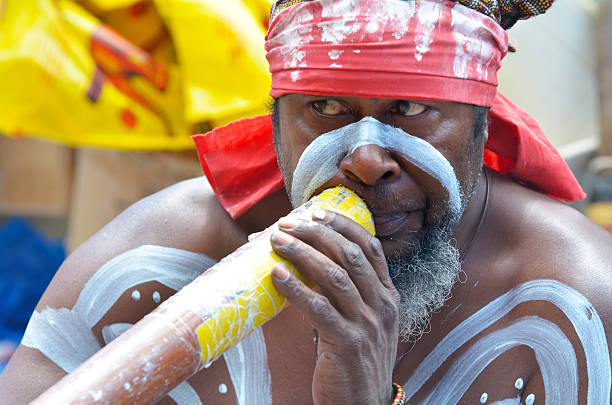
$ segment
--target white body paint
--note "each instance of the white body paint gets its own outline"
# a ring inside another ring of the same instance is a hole
[[[549,321],[536,317],[525,317],[505,328],[493,332],[474,343],[451,367],[424,401],[423,404],[458,403],[473,382],[491,362],[508,350],[521,345],[528,346],[534,351],[544,382],[547,403],[556,404],[573,405],[577,404],[578,382],[578,373],[576,356],[572,346],[568,339],[558,327]]]
[[[522,378],[518,378],[515,382],[514,386],[515,386],[516,389],[521,390],[523,388],[524,384],[524,382]]]
[[[71,372],[100,349],[101,347],[93,333],[79,314],[66,308],[53,309],[47,308],[39,313],[35,311],[29,322],[21,344],[38,350],[61,368],[67,372]]]
[[[161,296],[159,292],[158,291],[154,291],[152,295],[152,298],[155,303],[160,303],[161,299]]]
[[[449,195],[449,209],[457,218],[461,210],[461,198],[459,185],[452,166],[438,150],[426,141],[408,134],[397,128],[382,123],[372,117],[365,117],[360,121],[345,126],[317,137],[305,150],[299,160],[294,173],[291,194],[292,204],[296,207],[301,205],[309,199],[316,190],[337,173],[339,164],[343,158],[354,153],[357,148],[366,145],[375,145],[400,153],[413,164],[423,171],[437,180],[447,191]]]
[[[65,371],[70,372],[101,348],[91,330],[114,304],[117,298],[143,282],[156,281],[176,290],[188,283],[214,262],[200,255],[167,248],[146,246],[126,253],[110,261],[99,269],[86,284],[73,309],[48,309],[34,313],[26,331],[22,344],[40,351]],[[452,330],[421,363],[404,387],[409,398],[413,396],[440,366],[446,360],[469,341],[503,317],[519,304],[531,301],[547,301],[561,310],[572,324],[583,348],[586,361],[588,384],[587,400],[589,404],[604,404],[610,401],[611,376],[609,354],[606,337],[599,315],[585,297],[562,283],[552,280],[533,280],[518,286],[491,302]],[[547,404],[577,404],[578,376],[576,356],[571,343],[558,327],[549,321],[534,316],[522,318],[505,328],[497,330],[476,341],[461,354],[422,404],[457,403],[477,377],[490,363],[512,347],[523,345],[533,348],[543,379]],[[272,403],[271,380],[263,331],[257,330],[223,355],[240,405],[268,405]],[[180,405],[202,404],[196,391],[187,383],[182,383],[168,394]],[[129,323],[106,325],[102,330],[103,342],[108,343],[129,328]],[[520,396],[494,403],[508,405],[520,403]],[[523,378],[517,378],[513,384],[519,391],[524,385]],[[526,405],[535,403],[535,396],[532,392],[525,399]],[[88,393],[93,399],[102,395],[101,390]],[[115,297],[115,301],[104,299],[104,295]],[[132,385],[126,382],[125,389],[131,391]]]
[[[511,398],[491,403],[491,405],[520,405],[521,403],[521,399],[520,395],[514,398]]]
[[[588,404],[607,404],[610,400],[611,374],[609,352],[603,325],[595,309],[584,296],[564,284],[554,280],[532,280],[516,287],[487,305],[452,330],[421,363],[404,386],[408,398],[412,397],[442,364],[450,356],[474,337],[499,320],[519,304],[537,300],[548,301],[560,309],[571,322],[582,344],[587,362],[588,388]],[[549,325],[544,336],[550,346],[565,347],[559,355],[563,362],[563,374],[569,381],[570,387],[557,387],[552,375],[559,370],[551,370],[553,362],[541,370],[545,379],[547,404],[555,404],[560,402],[552,402],[552,394],[577,389],[577,383],[571,375],[570,357],[575,355],[572,347],[567,345],[566,337],[561,338]],[[504,335],[497,334],[492,336],[505,344],[515,344],[517,338],[538,346],[537,338],[530,337],[529,332],[517,330],[516,333]],[[575,403],[577,392],[564,399],[559,403]],[[482,349],[482,345],[477,342],[471,349],[475,347]],[[530,317],[526,322],[534,322]],[[446,387],[442,382],[438,387]],[[461,356],[459,363],[466,357]],[[441,396],[449,393],[440,392]],[[537,321],[539,326],[544,323]],[[554,346],[549,341],[555,341]],[[540,358],[536,355],[540,365]]]
[[[141,295],[139,291],[138,290],[134,290],[131,295],[133,300],[138,302],[139,300],[140,302]]]
[[[226,351],[223,355],[225,359],[230,376],[235,388],[237,398],[240,405],[272,405],[271,382],[271,378],[267,361],[267,353],[265,341],[262,329],[258,328],[234,347]]]
[[[22,344],[38,350],[66,372],[71,372],[101,348],[91,329],[110,309],[120,296],[136,286],[149,281],[156,281],[174,290],[179,290],[216,262],[205,256],[176,249],[156,246],[142,246],[114,258],[101,267],[86,284],[72,310],[65,308],[48,308],[39,313],[35,311],[28,325]],[[251,404],[271,405],[271,386],[264,338],[262,330],[258,329],[226,354],[225,359],[240,405]],[[198,405],[202,404],[197,393],[188,383],[184,381],[167,395],[180,405]],[[106,345],[133,325],[126,323],[105,325],[101,331]],[[151,299],[157,304],[161,298],[156,290]],[[94,399],[102,391],[90,393]],[[123,388],[130,391],[131,385]]]

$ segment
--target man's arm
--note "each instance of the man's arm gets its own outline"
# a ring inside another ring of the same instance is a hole
[[[236,226],[218,203],[205,179],[198,178],[179,183],[136,203],[98,232],[71,254],[58,271],[36,308],[36,313],[40,313],[49,308],[56,310],[73,308],[85,284],[103,264],[119,254],[142,245],[157,245],[177,248],[205,254],[217,260],[231,252],[246,240],[244,233]],[[15,404],[28,402],[59,380],[67,371],[38,350],[21,345],[0,377],[0,395],[6,402]],[[104,326],[134,323],[151,311],[162,301],[175,292],[171,289],[157,282],[147,282],[121,292],[120,297],[98,323],[91,328],[96,341],[101,347],[106,342],[101,332]],[[224,238],[218,238],[218,229],[223,229]],[[66,366],[66,360],[59,364]]]

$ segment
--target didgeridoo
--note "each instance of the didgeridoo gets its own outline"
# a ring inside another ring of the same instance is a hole
[[[42,394],[30,404],[36,405],[79,404],[151,404],[159,400],[175,387],[209,364],[255,329],[278,314],[288,305],[287,300],[272,286],[271,271],[276,263],[282,262],[297,276],[303,279],[295,267],[272,251],[269,240],[276,223],[201,275],[136,324]],[[361,199],[352,191],[343,187],[336,187],[325,191],[292,212],[291,216],[310,220],[312,211],[322,208],[338,212],[358,222],[373,235],[374,227],[370,213]]]

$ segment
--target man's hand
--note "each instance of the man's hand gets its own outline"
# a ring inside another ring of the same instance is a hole
[[[275,252],[295,265],[300,272],[319,287],[316,291],[309,288],[280,264],[273,269],[274,285],[293,305],[305,315],[318,332],[317,362],[312,385],[313,400],[316,405],[347,404],[387,405],[392,403],[392,372],[397,349],[399,296],[390,279],[385,259],[380,242],[357,223],[341,215],[326,211],[316,211],[313,215],[314,222],[286,218],[279,221],[279,230],[271,238]]]

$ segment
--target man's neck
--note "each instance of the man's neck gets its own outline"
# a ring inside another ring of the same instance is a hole
[[[479,230],[484,216],[488,198],[488,176],[484,167],[477,181],[477,185],[460,221],[453,232],[453,237],[457,242],[456,246],[459,251],[462,260],[466,257],[472,245],[472,242]]]

